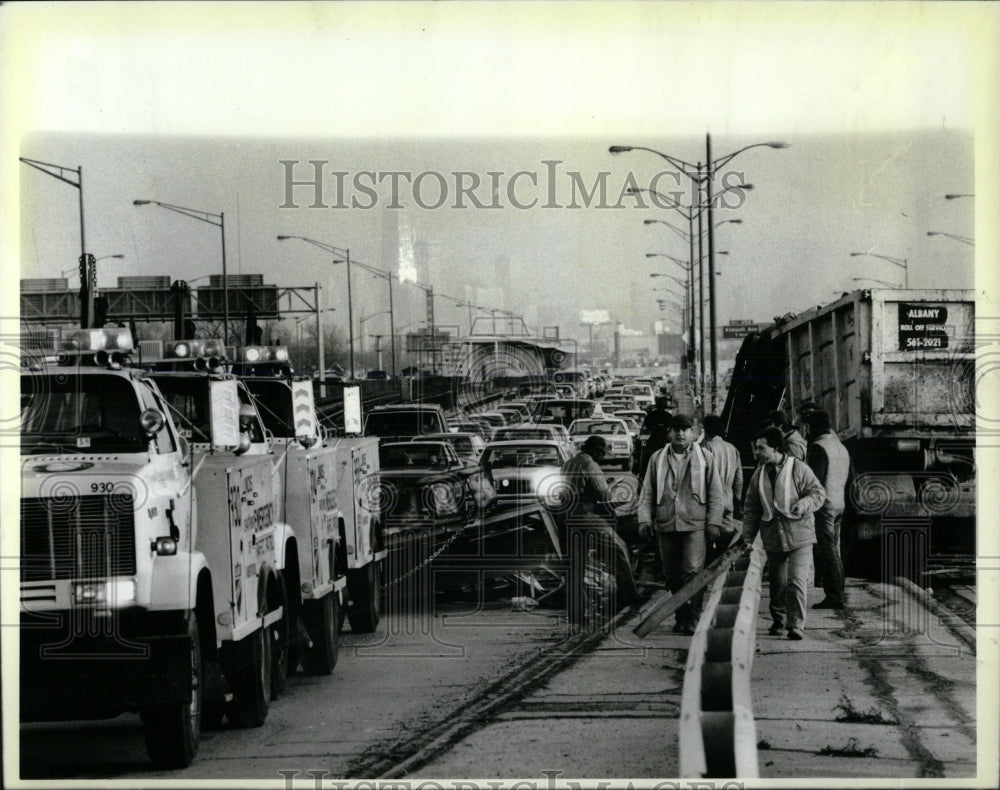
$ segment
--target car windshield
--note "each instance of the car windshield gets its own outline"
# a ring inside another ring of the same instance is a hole
[[[625,425],[619,421],[597,421],[593,422],[578,422],[573,424],[570,429],[571,434],[576,435],[587,434],[610,435],[622,435],[626,433]]]
[[[126,379],[115,376],[57,374],[53,375],[24,375],[21,380],[21,441],[25,452],[44,452],[54,448],[70,451],[141,452],[148,448],[148,440],[139,422],[140,410],[137,394]]]
[[[453,456],[448,452],[450,448],[444,443],[414,443],[413,444],[383,445],[379,451],[380,466],[384,469],[433,469],[447,467],[452,461]]]
[[[472,439],[468,436],[456,435],[452,436],[444,437],[443,440],[448,442],[459,454],[471,454],[475,451]]]
[[[498,440],[525,439],[547,439],[552,437],[552,433],[543,429],[521,428],[502,431],[498,435]]]
[[[556,448],[542,445],[528,445],[513,447],[498,447],[488,448],[484,453],[482,461],[489,469],[538,467],[543,466],[562,466],[562,460]]]

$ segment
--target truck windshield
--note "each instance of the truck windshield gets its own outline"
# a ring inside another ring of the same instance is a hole
[[[244,379],[245,383],[255,399],[259,413],[267,430],[277,437],[289,438],[295,436],[294,422],[292,406],[292,390],[284,380],[278,379]]]
[[[178,427],[183,435],[187,436],[193,442],[205,443],[211,441],[211,418],[208,380],[200,376],[185,377],[168,375],[162,376],[152,376],[166,401],[180,418]]]
[[[74,452],[141,452],[147,449],[148,441],[139,423],[140,407],[137,394],[126,379],[110,375],[22,375],[21,384],[21,439],[23,451],[27,453],[48,452],[54,448]]]

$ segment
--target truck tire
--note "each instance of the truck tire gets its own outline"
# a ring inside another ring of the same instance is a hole
[[[339,653],[338,625],[339,621],[339,591],[333,591],[319,601],[311,603],[303,612],[313,645],[301,655],[304,672],[311,675],[328,675],[332,673],[337,662]]]
[[[348,571],[347,581],[351,602],[347,615],[352,631],[356,633],[371,633],[375,631],[380,620],[381,610],[381,571],[379,562],[371,561],[364,568]]]
[[[148,706],[141,710],[141,715],[147,752],[155,767],[170,769],[187,767],[192,763],[197,752],[200,739],[202,704],[203,659],[196,616],[192,611],[188,621],[188,637],[190,644],[189,658],[191,675],[190,699],[180,702]]]
[[[267,639],[268,629],[260,628],[235,646],[237,652],[241,653],[242,661],[238,661],[230,683],[233,699],[227,704],[227,718],[234,727],[244,728],[261,726],[267,718],[272,672],[270,646]]]

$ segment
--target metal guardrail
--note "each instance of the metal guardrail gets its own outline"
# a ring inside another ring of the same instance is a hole
[[[759,777],[756,730],[752,709],[750,677],[756,645],[756,623],[761,596],[762,573],[765,555],[758,536],[751,554],[737,559],[730,570],[716,579],[710,589],[688,653],[681,703],[679,733],[680,775],[686,777],[755,779]]]

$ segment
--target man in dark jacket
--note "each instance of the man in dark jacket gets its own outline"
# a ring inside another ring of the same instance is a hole
[[[668,408],[668,397],[660,395],[655,398],[654,406],[646,415],[640,430],[641,434],[648,436],[641,449],[640,463],[636,475],[641,478],[645,475],[646,467],[652,454],[666,445],[668,438],[668,427],[672,415]]]
[[[611,491],[600,464],[606,453],[606,443],[602,436],[593,435],[588,437],[577,455],[565,462],[562,472],[573,493],[574,499],[568,509],[566,523],[568,528],[564,532],[572,556],[573,549],[596,542],[606,557],[613,557],[613,569],[619,603],[627,605],[638,605],[643,601],[632,571],[628,546],[615,530],[609,514]],[[571,569],[574,574],[583,575],[583,562],[578,560]],[[575,578],[576,588],[580,589],[582,578]]]
[[[825,598],[812,607],[817,609],[845,607],[846,603],[844,572],[840,551],[840,537],[842,516],[845,508],[845,494],[850,474],[850,458],[848,452],[832,429],[829,413],[824,410],[814,410],[803,416],[807,428],[809,443],[806,461],[827,492],[823,506],[815,513],[816,541],[814,552],[816,563],[821,572]]]

